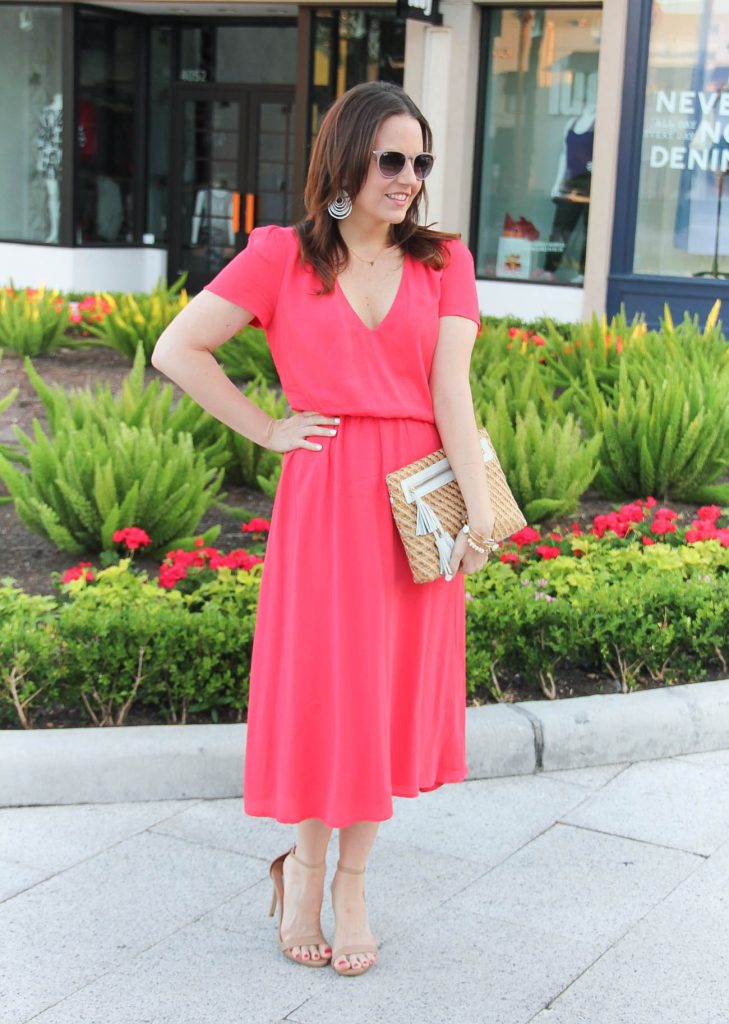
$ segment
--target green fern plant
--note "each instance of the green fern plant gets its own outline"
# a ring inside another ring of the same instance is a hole
[[[248,326],[215,350],[215,354],[219,359],[229,376],[234,379],[253,379],[259,376],[270,385],[279,385],[279,379],[264,331]]]
[[[125,378],[118,394],[114,396],[108,383],[95,382],[93,391],[89,387],[66,390],[59,386],[51,386],[45,383],[29,359],[25,360],[26,373],[45,409],[51,433],[69,425],[81,431],[93,423],[103,430],[109,422],[123,422],[132,427],[147,427],[157,434],[169,431],[175,438],[187,432],[192,436],[194,448],[203,455],[207,464],[215,468],[226,467],[232,459],[224,426],[185,394],[172,409],[174,389],[171,383],[163,385],[159,379],[153,379],[145,386],[145,355],[143,345],[139,342],[131,371]],[[28,465],[27,457],[20,460]]]
[[[34,418],[32,439],[16,427],[16,434],[28,453],[29,472],[18,471],[4,456],[0,456],[0,476],[14,500],[18,516],[32,531],[51,540],[59,549],[77,554],[113,549],[112,534],[118,529],[132,524],[145,530],[153,540],[152,554],[160,554],[175,546],[189,545],[202,516],[211,507],[222,480],[222,470],[207,468],[203,456],[195,452],[190,434],[160,434],[145,426],[135,427],[109,421],[102,427],[90,422],[80,429],[66,423],[48,437]],[[207,543],[216,538],[219,526],[205,533]]]
[[[547,384],[553,389],[564,389],[570,397],[575,388],[584,383],[587,365],[591,368],[598,387],[604,392],[609,392],[614,385],[620,364],[626,359],[632,359],[635,353],[643,350],[651,333],[647,329],[644,321],[637,316],[629,323],[623,311],[608,321],[607,316],[599,317],[594,313],[589,322],[572,324],[566,337],[560,332],[549,328],[545,333],[544,362],[542,374]]]
[[[729,485],[714,482],[729,470],[729,406],[726,401],[729,379],[727,372],[706,375],[698,366],[666,358],[660,377],[635,379],[627,362],[622,364],[612,403],[600,392],[591,369],[587,367],[587,394],[581,398],[581,415],[587,431],[604,435],[600,468],[595,480],[595,487],[608,497],[617,498],[653,495],[659,500],[680,499],[693,502],[725,504],[729,499]]]
[[[114,349],[127,356],[130,360],[134,358],[139,342],[143,345],[146,361],[150,362],[151,354],[161,333],[188,302],[188,295],[183,287],[187,274],[183,274],[170,288],[161,279],[150,294],[124,294],[116,296],[109,293],[98,294],[97,299],[104,299],[112,309],[100,322],[88,324],[87,330],[96,340],[97,345]]]
[[[492,367],[489,375],[471,379],[471,391],[477,415],[484,421],[497,395],[501,395],[513,423],[518,413],[525,415],[529,403],[534,403],[542,418],[564,419],[563,398],[553,398],[552,390],[546,382],[538,363],[528,356],[518,354]]]
[[[282,468],[282,454],[263,447],[228,428],[228,441],[232,459],[228,474],[228,479],[260,490],[272,499],[275,495]],[[286,396],[267,386],[265,380],[259,376],[249,383],[242,393],[274,418],[280,418],[285,415],[287,407]]]
[[[64,345],[73,345],[72,341],[64,336],[69,325],[67,305],[59,291],[42,288],[16,290],[11,282],[10,287],[0,289],[0,350],[4,348],[20,355],[38,355],[47,353]]]
[[[528,522],[537,522],[547,518],[555,518],[575,511],[580,497],[592,482],[598,470],[598,455],[602,438],[598,435],[585,441],[572,414],[567,414],[561,422],[556,419],[542,420],[533,401],[528,402],[525,411],[512,418],[504,391],[499,391],[486,417],[485,424],[510,487]]]

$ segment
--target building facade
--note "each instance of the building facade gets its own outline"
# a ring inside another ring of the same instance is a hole
[[[673,311],[706,314],[717,297],[729,297],[729,0],[618,0],[545,4],[474,2],[470,0],[409,0],[351,5],[173,0],[169,2],[18,3],[0,1],[0,280],[20,285],[44,283],[68,290],[141,290],[186,271],[190,290],[197,290],[241,248],[255,225],[291,222],[300,216],[308,155],[323,112],[336,96],[358,82],[382,78],[402,84],[426,114],[434,130],[436,163],[428,182],[428,222],[462,233],[474,253],[483,312],[576,319],[598,312],[643,311],[654,324],[668,300]]]

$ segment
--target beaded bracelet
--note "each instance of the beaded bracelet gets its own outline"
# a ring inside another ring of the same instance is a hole
[[[483,536],[473,529],[468,523],[464,523],[462,527],[462,531],[466,536],[467,543],[475,550],[484,553],[486,546],[493,549],[499,546],[494,538],[488,538]]]

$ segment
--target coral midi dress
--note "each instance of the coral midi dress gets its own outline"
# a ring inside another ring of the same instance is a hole
[[[465,576],[415,584],[391,511],[385,475],[441,446],[428,380],[442,316],[456,315],[481,323],[472,256],[462,241],[449,241],[450,259],[444,270],[435,270],[406,255],[399,290],[388,313],[374,330],[363,324],[337,283],[330,295],[315,295],[321,284],[313,268],[302,263],[294,227],[265,226],[252,231],[248,245],[206,286],[210,291],[256,314],[252,324],[263,327],[290,409],[341,417],[336,436],[309,436],[322,450],[294,449],[284,454],[262,574],[252,653],[243,790],[244,813],[290,823],[317,817],[332,829],[393,816],[393,795],[408,797],[465,779]]]

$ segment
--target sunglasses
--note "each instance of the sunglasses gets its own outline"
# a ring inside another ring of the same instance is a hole
[[[423,152],[413,157],[407,157],[402,152],[386,150],[372,150],[376,157],[378,170],[383,177],[393,178],[402,172],[408,159],[412,164],[414,174],[418,180],[424,180],[431,172],[435,158],[432,154]]]

